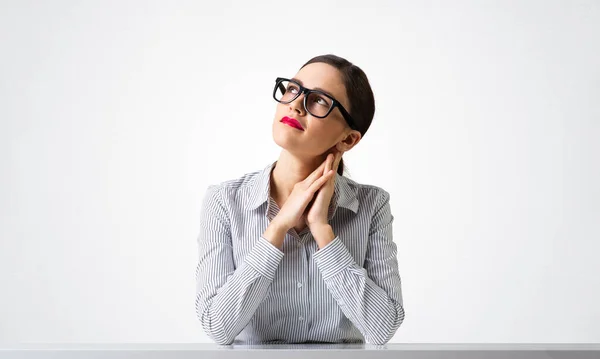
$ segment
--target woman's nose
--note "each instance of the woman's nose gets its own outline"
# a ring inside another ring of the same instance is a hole
[[[304,98],[304,94],[300,94],[298,97],[288,104],[291,111],[296,111],[301,114],[305,113],[304,112],[304,106],[303,102]]]

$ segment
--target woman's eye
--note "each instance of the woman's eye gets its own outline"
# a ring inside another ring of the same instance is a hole
[[[318,103],[317,104],[324,106],[328,106],[329,105],[327,100],[322,97],[318,97],[314,100]]]

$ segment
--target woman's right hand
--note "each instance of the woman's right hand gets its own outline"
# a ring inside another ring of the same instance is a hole
[[[329,154],[323,163],[304,180],[295,184],[291,193],[278,213],[273,220],[286,231],[298,224],[304,215],[308,205],[314,197],[315,193],[335,174],[335,170],[330,170],[326,173],[323,173],[327,159],[334,154]]]

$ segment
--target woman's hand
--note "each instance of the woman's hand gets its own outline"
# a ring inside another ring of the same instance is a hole
[[[324,162],[304,180],[295,184],[291,194],[289,196],[278,213],[273,220],[281,228],[287,230],[295,226],[303,218],[308,205],[311,201],[318,190],[331,178],[335,176],[335,171],[329,169],[331,166],[329,158],[334,156],[329,155],[326,161]]]
[[[329,207],[335,188],[335,175],[332,175],[322,187],[318,191],[313,203],[312,203],[306,216],[306,223],[311,230],[317,226],[328,225],[328,215]],[[327,157],[324,168],[321,170],[325,173],[331,172],[336,173],[342,156],[342,152],[334,148],[334,150]]]

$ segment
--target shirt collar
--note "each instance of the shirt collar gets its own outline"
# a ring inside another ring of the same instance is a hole
[[[349,179],[336,173],[335,188],[331,201],[329,211],[329,221],[333,217],[338,207],[343,207],[357,213],[358,209],[358,201],[355,187],[349,184]],[[255,209],[265,203],[269,203],[270,181],[272,171],[277,161],[274,161],[261,170],[250,185],[249,198],[247,209]]]

